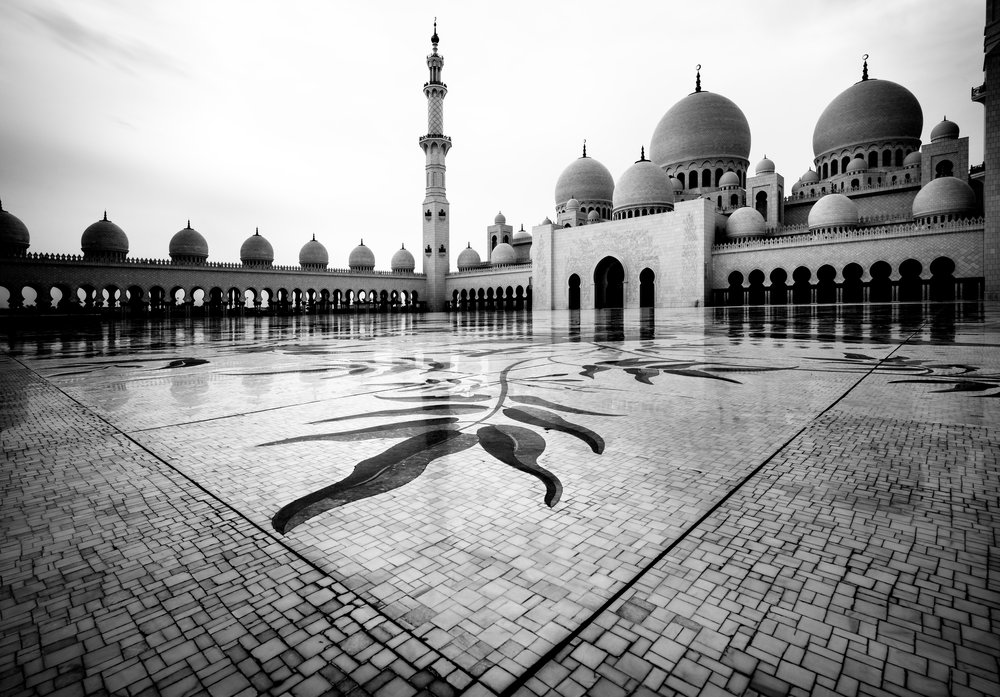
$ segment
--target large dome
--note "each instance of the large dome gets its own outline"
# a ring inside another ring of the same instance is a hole
[[[84,232],[81,239],[81,248],[85,257],[98,256],[109,256],[122,258],[128,253],[129,245],[128,238],[122,229],[107,218],[106,211],[103,219],[90,225]]]
[[[396,251],[393,255],[390,262],[390,267],[392,271],[401,272],[413,272],[415,268],[415,260],[411,252],[405,249],[405,246],[401,246],[401,249]]]
[[[555,190],[555,206],[561,206],[571,198],[581,201],[597,201],[610,203],[613,197],[614,181],[608,169],[598,161],[585,155],[568,165],[558,179]]]
[[[244,265],[261,266],[259,265],[269,266],[273,263],[274,255],[272,246],[268,240],[259,234],[259,229],[242,244],[240,251],[240,257],[241,261]]]
[[[8,212],[3,210],[0,203],[0,256],[20,256],[26,252],[30,243],[30,237],[27,227],[20,219]]]
[[[913,218],[921,218],[934,215],[961,217],[966,217],[974,214],[976,209],[976,197],[972,188],[966,182],[954,177],[940,177],[930,182],[919,191],[913,201],[912,208]]]
[[[623,173],[614,189],[613,202],[614,211],[640,206],[672,207],[674,202],[674,192],[668,175],[659,167],[649,160],[642,159],[630,167]]]
[[[174,234],[169,243],[169,254],[172,260],[182,262],[204,262],[209,254],[208,244],[204,237],[190,226],[189,220],[186,227]]]
[[[889,141],[911,140],[915,146],[919,141],[923,126],[922,110],[915,96],[903,86],[887,80],[868,79],[857,82],[837,96],[824,110],[815,127],[813,138],[814,155],[818,157],[830,152],[859,145]]]
[[[362,239],[360,244],[352,250],[349,256],[349,268],[352,270],[373,270],[375,265],[375,260],[374,253],[368,248],[364,244]]]
[[[751,134],[746,117],[736,104],[722,95],[704,91],[697,91],[684,98],[671,107],[661,119],[653,134],[650,151],[652,161],[662,167],[694,160],[709,159],[730,159],[747,160],[750,152]]]
[[[845,195],[836,193],[823,196],[815,203],[808,214],[808,226],[810,230],[839,227],[856,227],[859,221],[859,215],[857,205]]]
[[[327,250],[323,244],[317,241],[314,234],[311,240],[307,241],[300,250],[299,257],[300,266],[307,269],[325,269],[329,263],[329,255]]]

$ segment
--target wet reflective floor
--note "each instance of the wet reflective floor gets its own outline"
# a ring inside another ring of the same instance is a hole
[[[3,526],[0,554],[0,692],[223,694],[995,694],[1000,686],[1000,584],[996,559],[1000,498],[1000,307],[972,304],[437,315],[352,315],[93,325],[8,331],[0,358]]]

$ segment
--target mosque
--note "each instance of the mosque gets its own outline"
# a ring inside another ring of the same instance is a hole
[[[275,266],[272,245],[257,231],[240,248],[239,262],[209,262],[209,242],[189,224],[170,238],[167,260],[130,258],[127,234],[106,216],[83,230],[80,254],[31,254],[28,227],[0,206],[0,297],[6,291],[9,310],[81,311],[113,308],[132,313],[201,313],[531,309],[544,310],[1000,299],[1000,178],[986,175],[1000,169],[1000,11],[997,0],[987,0],[984,84],[971,90],[971,98],[985,106],[985,163],[970,167],[968,138],[947,118],[936,124],[923,144],[923,114],[917,98],[901,84],[870,76],[865,61],[858,81],[835,96],[818,119],[813,136],[813,165],[790,185],[767,157],[750,168],[751,131],[745,115],[732,100],[702,88],[699,72],[692,91],[664,113],[637,162],[616,178],[586,150],[565,168],[555,183],[554,210],[529,232],[509,226],[501,213],[485,229],[483,255],[469,245],[457,255],[457,269],[449,269],[450,213],[446,190],[446,157],[453,144],[442,128],[447,85],[442,81],[444,62],[435,25],[424,92],[428,107],[427,133],[418,140],[425,155],[425,196],[421,206],[422,250],[398,249],[386,270],[377,270],[374,255],[362,242],[351,252],[346,268],[330,268],[327,249],[313,237],[302,246],[297,266]]]

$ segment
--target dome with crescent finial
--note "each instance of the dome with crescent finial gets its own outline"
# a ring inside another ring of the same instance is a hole
[[[565,206],[570,199],[574,198],[581,202],[611,204],[614,190],[614,181],[608,169],[596,159],[587,156],[584,149],[584,155],[568,165],[561,174],[557,181],[555,189],[555,203],[557,208]]]
[[[401,246],[400,250],[397,250],[393,255],[390,262],[390,267],[393,272],[413,272],[415,268],[415,260],[411,252],[405,249],[405,246]]]
[[[953,140],[958,138],[960,134],[959,126],[945,117],[942,121],[937,124],[931,131],[930,136],[931,143],[934,143],[947,140]]]
[[[169,255],[174,262],[181,263],[203,263],[208,259],[209,251],[207,240],[199,232],[191,227],[189,220],[186,227],[174,234],[169,243]]]
[[[19,218],[4,210],[0,201],[0,256],[23,256],[26,252],[30,245],[30,236],[27,227]]]
[[[327,250],[324,245],[316,240],[315,235],[313,235],[311,240],[307,241],[300,250],[299,257],[300,266],[305,269],[316,270],[326,269],[329,263],[329,255]]]
[[[659,166],[667,169],[674,165],[705,159],[731,159],[748,163],[751,143],[751,134],[748,122],[742,110],[731,100],[719,94],[701,90],[699,73],[696,90],[673,105],[660,120],[654,131],[651,142],[650,159]]]
[[[120,227],[109,220],[105,211],[103,219],[92,224],[86,228],[81,239],[81,248],[85,258],[101,258],[124,259],[129,250],[129,243],[126,234]]]
[[[467,248],[461,251],[457,259],[457,266],[459,270],[465,270],[471,268],[477,267],[481,265],[481,258],[477,251],[471,248],[471,245],[467,245]]]
[[[862,80],[847,88],[831,101],[817,121],[813,136],[813,151],[817,158],[846,148],[891,142],[918,147],[923,125],[922,109],[915,96],[906,88],[892,81],[867,78],[866,62]]]
[[[353,249],[349,256],[349,268],[352,270],[364,270],[369,271],[374,270],[375,264],[375,258],[372,250],[365,246],[362,239],[359,245]]]
[[[274,256],[273,248],[270,242],[264,237],[260,235],[259,228],[255,230],[255,234],[247,238],[241,246],[240,253],[241,262],[246,266],[270,266],[273,264]]]
[[[613,200],[613,212],[616,218],[620,212],[635,209],[672,209],[674,202],[674,190],[669,176],[659,167],[651,161],[645,159],[643,150],[643,157],[624,172],[615,186]]]

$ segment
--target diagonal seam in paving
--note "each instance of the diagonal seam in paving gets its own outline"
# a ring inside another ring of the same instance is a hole
[[[16,357],[8,354],[8,358],[18,364],[27,372],[62,395],[83,410],[106,425],[112,430],[192,485],[206,496],[284,549],[289,554],[325,577],[330,577],[328,572],[267,529],[248,517],[241,511],[196,480],[161,457],[155,452],[112,423],[64,390],[39,374]],[[359,601],[385,620],[395,624],[396,620],[383,612],[378,606],[372,603],[362,594],[352,593]],[[440,655],[438,651],[423,639],[412,632],[406,631],[412,640],[417,641],[430,652]],[[360,630],[374,642],[385,646],[384,641],[370,632],[365,625],[361,623]]]
[[[634,576],[625,583],[588,617],[553,646],[500,693],[500,697],[510,697],[516,693],[540,670],[553,660],[587,628],[609,609],[644,576],[658,565],[680,544],[751,481],[758,476],[765,467],[784,451],[818,420],[834,408],[905,345],[927,325],[926,320],[864,373],[839,396],[815,415],[744,477],[696,520],[687,527],[652,559]]]

